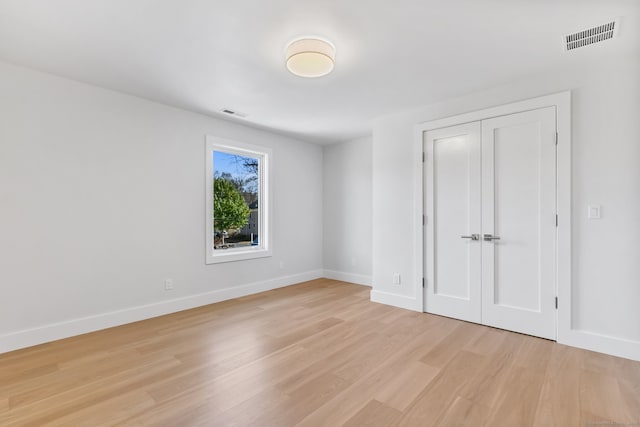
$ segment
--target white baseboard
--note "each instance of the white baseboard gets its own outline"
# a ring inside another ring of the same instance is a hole
[[[414,297],[410,297],[398,294],[391,293],[382,291],[372,290],[370,296],[371,301],[374,302],[390,305],[397,307],[420,312],[423,312],[422,301]]]
[[[264,281],[188,296],[91,316],[70,320],[0,335],[0,353],[7,352],[69,337],[83,334],[193,308],[257,293],[323,277],[364,285],[371,286],[371,278],[367,276],[328,270],[315,270],[294,275],[280,277]],[[640,342],[579,330],[573,330],[563,333],[559,331],[558,343],[616,356],[640,361]],[[388,292],[372,290],[370,296],[372,302],[380,303],[420,312],[423,312],[422,303],[418,299]]]
[[[323,270],[316,270],[307,272],[213,291],[124,309],[65,321],[25,330],[8,333],[0,336],[0,353],[2,353],[108,328],[176,312],[265,291],[323,277]]]
[[[567,331],[559,331],[557,343],[629,359],[640,361],[640,342],[617,337],[608,336],[582,330],[573,330]],[[420,300],[402,295],[381,291],[371,290],[371,301],[420,312],[424,311]]]
[[[559,331],[558,343],[624,358],[640,361],[640,342],[617,337],[610,336],[582,330],[573,329],[566,332]]]
[[[332,270],[324,270],[324,277],[327,278],[336,280],[368,286],[372,286],[372,277],[364,275],[343,272]]]

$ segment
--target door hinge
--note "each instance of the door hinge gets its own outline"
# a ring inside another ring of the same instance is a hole
[[[424,151],[422,154],[422,162],[424,163],[426,159],[426,154]]]
[[[555,226],[558,227],[558,216],[556,213],[555,218]]]
[[[423,276],[422,281],[422,287],[425,288],[425,279]]]
[[[556,132],[555,135],[555,145],[558,145],[558,132]]]
[[[426,223],[426,215],[422,215],[422,225],[424,226]]]
[[[558,297],[555,297],[555,308],[558,309]]]

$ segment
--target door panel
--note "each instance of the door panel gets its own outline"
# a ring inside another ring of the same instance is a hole
[[[427,155],[427,170],[426,183],[427,193],[425,211],[427,215],[426,263],[427,279],[425,308],[429,312],[475,322],[481,322],[480,241],[461,237],[480,233],[480,132],[481,128],[478,122],[431,131],[425,134],[424,142]]]
[[[471,255],[468,242],[462,241],[460,236],[468,231],[473,209],[471,189],[472,184],[469,167],[469,163],[473,160],[474,150],[472,138],[464,136],[458,136],[451,138],[434,139],[434,199],[436,225],[435,238],[435,272],[434,291],[439,295],[468,299],[470,298],[470,272],[468,268],[460,268],[461,264],[468,266],[471,260]]]
[[[509,306],[537,311],[540,307],[540,297],[539,293],[540,273],[538,269],[540,248],[538,236],[540,219],[539,203],[540,195],[539,175],[540,163],[539,146],[540,132],[539,123],[525,123],[520,125],[495,129],[493,142],[494,154],[494,227],[493,234],[503,237],[497,245],[488,245],[488,251],[494,250],[495,255],[494,294],[494,304]],[[517,282],[520,286],[508,286]],[[504,282],[506,286],[500,286],[500,282]]]
[[[556,187],[555,106],[542,109],[499,117],[482,121],[482,235],[498,236],[499,240],[482,240],[482,323],[489,325],[552,339],[556,339],[555,316],[555,241]]]

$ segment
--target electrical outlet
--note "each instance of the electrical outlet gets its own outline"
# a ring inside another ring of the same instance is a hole
[[[393,284],[396,285],[400,285],[401,283],[401,277],[400,273],[394,273],[393,276]]]
[[[284,261],[280,261],[279,266],[280,269],[284,269]]]
[[[173,280],[169,278],[164,280],[164,287],[165,291],[173,290],[174,289]]]

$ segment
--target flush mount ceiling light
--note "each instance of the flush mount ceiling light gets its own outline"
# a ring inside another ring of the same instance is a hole
[[[335,62],[335,47],[329,42],[321,39],[310,37],[306,37],[292,41],[287,47],[286,52],[286,65],[288,70],[295,75],[309,78],[320,77],[330,73],[333,70]]]

